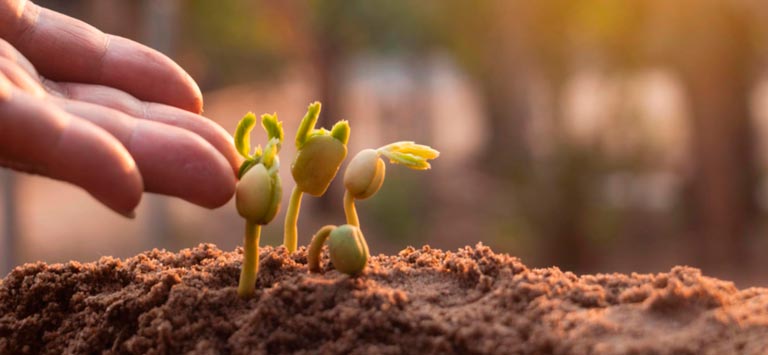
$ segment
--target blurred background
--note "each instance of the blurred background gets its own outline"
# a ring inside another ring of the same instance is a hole
[[[557,266],[575,272],[660,272],[680,263],[702,268],[706,274],[734,280],[738,286],[768,286],[768,186],[766,176],[768,125],[768,3],[757,0],[580,0],[434,0],[316,1],[45,0],[37,3],[86,21],[104,31],[134,39],[166,53],[192,74],[204,91],[206,115],[231,131],[244,112],[277,112],[291,141],[308,102],[322,100],[321,124],[327,128],[338,119],[348,119],[352,127],[350,154],[397,140],[413,140],[431,145],[443,153],[428,173],[390,165],[382,192],[357,205],[372,253],[394,253],[409,245],[452,249],[480,242],[523,259],[531,267]],[[176,250],[209,241],[228,251],[241,244],[243,224],[232,203],[211,212],[174,198],[146,195],[133,221],[120,218],[78,189],[61,182],[1,170],[2,275],[14,265],[34,261],[95,260],[104,255],[127,257],[154,247]],[[324,198],[305,197],[300,222],[300,245],[305,245],[320,225],[343,223],[342,188],[337,180]],[[280,245],[283,214],[264,230],[262,245]],[[287,143],[283,152],[284,204],[292,186],[288,167],[294,153]],[[253,139],[264,143],[263,131]]]

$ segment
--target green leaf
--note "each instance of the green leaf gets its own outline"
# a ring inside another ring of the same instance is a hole
[[[268,142],[264,148],[263,153],[261,157],[261,161],[267,169],[271,168],[274,162],[278,152],[278,147],[280,143],[279,139],[275,138],[271,138]]]
[[[390,144],[386,146],[379,148],[378,151],[389,159],[391,163],[403,165],[410,168],[418,170],[426,170],[431,168],[431,165],[427,161],[439,157],[439,152],[429,146],[416,144],[410,141],[403,141]]]
[[[261,117],[261,122],[264,129],[267,133],[268,139],[278,139],[277,145],[278,151],[284,138],[284,133],[282,125],[282,122],[278,121],[277,114],[275,113],[273,114],[263,114]]]
[[[256,122],[256,117],[252,112],[248,112],[239,122],[234,135],[234,142],[236,149],[240,155],[247,159],[251,158],[250,153],[251,146],[250,145],[250,133],[254,127]]]
[[[334,125],[331,130],[330,135],[344,144],[347,144],[350,136],[350,127],[348,121],[344,120],[340,120]]]
[[[439,157],[440,152],[426,145],[415,144],[414,142],[410,141],[403,141],[399,142],[393,143],[379,149],[394,151],[402,153],[407,153],[422,157],[426,159],[434,159]]]
[[[305,116],[303,117],[296,135],[296,146],[299,150],[303,146],[306,141],[308,137],[312,132],[318,120],[319,114],[321,110],[321,103],[316,101],[309,105],[308,110]]]
[[[396,152],[382,152],[390,161],[391,163],[396,164],[402,165],[416,170],[427,170],[431,168],[431,166],[425,158],[414,155],[415,154]]]
[[[263,151],[261,145],[257,145],[257,146],[254,150],[254,155],[253,153],[252,158],[258,162],[260,162],[263,154]]]

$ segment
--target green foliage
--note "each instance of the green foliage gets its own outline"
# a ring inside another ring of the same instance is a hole
[[[297,149],[301,149],[306,142],[308,136],[315,131],[315,126],[318,120],[321,109],[321,104],[318,102],[312,102],[308,107],[307,113],[305,115],[302,119],[296,135],[296,145]]]
[[[330,135],[343,144],[347,145],[350,135],[350,127],[348,121],[344,120],[340,120],[332,128]]]
[[[412,169],[419,170],[426,170],[431,168],[431,165],[427,161],[439,157],[439,152],[428,146],[415,144],[414,142],[406,141],[398,142],[379,148],[378,151],[389,159],[391,163],[403,165]]]
[[[237,150],[240,155],[247,159],[253,158],[250,154],[251,147],[250,140],[250,134],[256,123],[256,117],[252,112],[248,112],[240,121],[237,126],[234,136],[234,143]]]
[[[279,122],[276,113],[272,114],[263,114],[261,117],[262,121],[262,125],[267,134],[269,140],[277,139],[278,148],[279,150],[280,145],[284,138],[284,134],[282,124],[282,122]]]

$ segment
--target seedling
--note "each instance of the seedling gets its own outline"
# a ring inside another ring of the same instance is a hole
[[[312,239],[308,252],[308,265],[311,272],[320,272],[320,257],[322,246],[327,239],[329,243],[329,252],[331,261],[336,269],[341,272],[351,275],[358,274],[365,268],[369,255],[369,251],[368,246],[359,228],[349,225],[344,225],[337,227],[333,225],[328,225],[321,228]]]
[[[308,253],[309,271],[316,272],[320,271],[319,261],[321,249],[324,242],[328,239],[330,259],[335,268],[341,272],[352,275],[362,272],[366,265],[369,254],[369,250],[362,232],[354,203],[355,199],[367,199],[376,194],[382,186],[385,176],[386,166],[380,156],[388,157],[390,163],[399,164],[417,170],[426,170],[431,168],[428,160],[438,158],[439,152],[427,146],[405,141],[387,145],[377,149],[366,149],[357,154],[350,162],[344,174],[344,184],[346,189],[344,197],[344,207],[347,224],[338,227],[330,225],[322,227],[313,238]]]
[[[286,215],[284,234],[284,244],[289,252],[294,252],[297,248],[298,236],[297,225],[302,196],[305,192],[318,197],[323,195],[334,178],[347,154],[347,149],[346,145],[349,139],[350,129],[348,122],[343,120],[336,123],[330,131],[323,129],[315,129],[321,108],[321,104],[317,101],[309,105],[307,113],[303,118],[296,136],[297,154],[291,166],[291,171],[296,184],[292,191]]]
[[[361,200],[369,198],[376,194],[382,186],[385,177],[386,167],[380,156],[388,157],[390,163],[402,165],[417,170],[427,170],[431,168],[428,160],[437,158],[440,154],[437,150],[425,145],[421,145],[408,141],[402,141],[387,145],[377,149],[366,149],[358,153],[350,162],[344,174],[344,185],[346,189],[344,197],[344,209],[348,224],[359,227],[360,225],[354,202],[356,199]]]
[[[256,116],[252,113],[248,113],[238,124],[234,137],[234,143],[238,152],[245,160],[240,167],[238,175],[239,180],[236,190],[236,205],[238,212],[245,220],[244,253],[243,262],[238,289],[239,296],[243,298],[251,297],[254,293],[255,282],[258,274],[259,260],[258,248],[261,230],[261,226],[267,224],[273,220],[280,207],[282,191],[281,182],[278,174],[279,166],[278,154],[283,138],[282,122],[278,122],[276,114],[271,115],[267,114],[261,115],[261,123],[268,136],[268,142],[263,149],[259,144],[251,154],[250,133],[256,124]]]

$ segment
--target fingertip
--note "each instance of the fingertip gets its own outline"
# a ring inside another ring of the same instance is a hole
[[[194,196],[194,201],[190,201],[204,207],[212,209],[220,207],[227,203],[235,193],[237,180],[236,175],[227,159],[216,150],[212,147],[208,148],[200,149],[199,154],[206,156],[207,164],[199,170],[199,181],[194,184],[203,188]],[[201,146],[211,146],[208,142],[202,139],[198,138]]]
[[[218,139],[214,140],[214,139],[208,140],[224,157],[235,175],[237,174],[243,159],[238,153],[234,145],[232,136],[222,127],[213,121],[209,120],[211,126],[214,132],[218,135]]]
[[[143,183],[141,175],[132,157],[119,141],[100,128],[88,122],[78,119],[72,119],[62,134],[57,147],[51,157],[48,167],[53,177],[70,182],[82,187],[95,198],[114,211],[126,217],[131,216],[141,200],[143,189]]]
[[[208,208],[220,207],[231,199],[235,191],[236,178],[230,164],[225,157],[208,142],[199,136],[185,130],[148,121],[141,121],[128,148],[136,158],[143,162],[141,168],[142,174],[145,178],[145,187],[147,191],[176,196],[195,204]],[[155,144],[149,143],[148,139],[154,142],[172,142],[172,146],[168,146],[164,149]]]
[[[207,157],[202,160],[208,162],[199,171],[199,181],[194,184],[203,188],[197,192],[196,201],[191,201],[197,204],[210,209],[217,208],[225,204],[231,199],[235,192],[237,179],[235,174],[226,158],[223,156],[206,141],[195,135],[195,139],[199,142],[198,146],[200,148],[197,154]]]
[[[191,112],[198,114],[203,114],[203,109],[204,103],[202,93],[199,87],[192,77],[187,74],[186,76],[188,80],[188,84],[192,89],[191,98],[192,96],[191,108]]]

